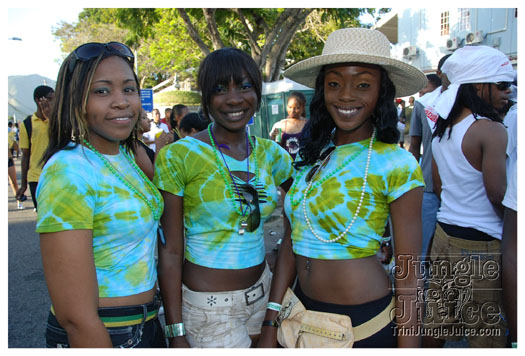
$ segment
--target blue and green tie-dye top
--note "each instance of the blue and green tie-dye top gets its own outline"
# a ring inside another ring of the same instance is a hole
[[[259,169],[259,178],[257,182],[253,176],[250,182],[258,190],[261,221],[256,231],[239,234],[241,217],[234,208],[230,193],[219,170],[213,149],[210,145],[192,137],[187,137],[162,149],[156,159],[154,181],[159,189],[183,197],[185,234],[186,238],[185,257],[188,261],[206,267],[220,269],[240,269],[252,267],[263,262],[265,254],[263,223],[275,209],[278,202],[278,186],[290,178],[292,173],[291,159],[289,154],[275,142],[259,138],[255,140],[255,150],[249,155],[249,171],[255,175],[255,165],[254,154],[256,155]],[[224,153],[230,171],[246,172],[248,162],[235,160]],[[231,179],[222,159],[219,155],[226,176]],[[245,182],[236,179],[237,184]],[[234,204],[240,204],[237,199]]]
[[[99,297],[116,297],[129,296],[147,291],[154,287],[157,277],[154,252],[156,244],[158,223],[153,217],[150,207],[135,193],[116,177],[90,149],[78,145],[71,150],[67,149],[58,152],[47,162],[40,177],[36,195],[38,203],[37,233],[46,233],[82,229],[93,230],[93,252],[99,290]],[[105,156],[118,171],[150,200],[156,209],[157,204],[149,187],[131,165],[123,153]]]
[[[375,141],[373,148],[363,202],[356,221],[346,235],[336,242],[328,243],[318,240],[308,227],[303,210],[303,197],[307,184],[305,179],[312,166],[306,166],[294,171],[293,179],[299,179],[296,189],[290,189],[285,199],[285,211],[291,222],[293,249],[296,254],[312,258],[332,260],[361,258],[373,255],[378,251],[389,215],[389,204],[407,192],[424,184],[420,166],[411,154],[396,145]],[[352,221],[360,199],[370,139],[359,142],[338,146],[332,154],[327,164],[314,178],[313,187],[320,180],[327,176],[349,157],[358,151],[362,150],[360,154],[343,169],[312,190],[307,196],[306,207],[308,218],[318,236],[325,240],[334,239],[342,233]],[[294,202],[301,201],[296,205],[291,205],[291,198]]]

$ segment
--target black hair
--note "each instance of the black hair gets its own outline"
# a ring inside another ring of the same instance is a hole
[[[37,103],[38,105],[38,99],[45,97],[50,93],[54,93],[54,89],[50,87],[45,85],[42,85],[35,88],[33,94],[33,98],[36,104]]]
[[[476,87],[471,83],[470,83],[460,85],[454,104],[449,114],[447,119],[445,119],[440,116],[436,123],[436,128],[433,137],[439,137],[440,142],[445,133],[446,129],[450,127],[448,138],[450,138],[453,126],[463,111],[464,108],[471,110],[474,117],[477,121],[478,116],[488,118],[493,121],[499,122],[503,121],[497,110],[489,103],[480,97],[477,93]],[[482,85],[488,85],[489,91],[491,91],[490,84],[486,83]]]
[[[227,47],[215,51],[208,54],[200,64],[198,72],[198,85],[202,94],[201,105],[205,117],[209,118],[209,105],[213,94],[218,84],[227,85],[232,81],[237,84],[241,84],[243,79],[243,70],[249,78],[258,98],[256,111],[260,106],[262,95],[262,77],[259,68],[253,59],[248,54],[241,50],[235,48]]]
[[[197,113],[188,113],[182,118],[180,123],[179,126],[179,130],[184,130],[185,132],[189,132],[193,129],[197,129],[195,130],[200,131],[206,129],[209,124],[209,121],[204,119],[202,116]]]
[[[306,98],[304,94],[300,92],[296,91],[289,93],[288,101],[292,98],[296,99],[299,102],[303,105],[303,111],[301,115],[304,117],[306,117]]]
[[[441,57],[438,63],[438,70],[441,71],[441,69],[445,62],[452,54],[453,53],[451,53],[446,55],[442,57]]]
[[[75,142],[75,147],[82,138],[89,140],[89,135],[86,116],[86,108],[90,85],[96,70],[100,62],[106,58],[113,56],[117,56],[123,58],[130,67],[132,71],[136,84],[138,92],[140,93],[140,84],[133,67],[133,63],[126,57],[113,52],[103,51],[99,56],[86,60],[78,60],[72,51],[68,56],[60,67],[57,79],[56,90],[52,105],[48,132],[49,138],[49,143],[47,148],[42,157],[41,163],[45,164],[54,154],[68,146],[71,141]],[[127,151],[135,152],[135,148],[136,134],[140,120],[137,120],[136,124],[128,138],[122,142]]]
[[[310,104],[310,118],[305,125],[301,133],[300,139],[299,160],[294,163],[294,167],[298,168],[305,165],[310,165],[316,162],[320,158],[322,149],[329,143],[332,137],[332,133],[336,126],[326,107],[324,95],[324,89],[325,67],[322,67],[316,79],[314,95]],[[397,125],[398,120],[396,108],[394,104],[395,92],[395,88],[387,73],[380,65],[379,68],[381,75],[379,95],[375,110],[370,119],[377,132],[377,140],[387,143],[397,143],[400,135]]]
[[[437,88],[442,85],[442,80],[437,76],[439,75],[433,74],[429,74],[425,76],[427,77],[429,83],[430,83],[435,87],[433,88]]]

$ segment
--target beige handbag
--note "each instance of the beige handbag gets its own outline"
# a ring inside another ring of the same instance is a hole
[[[388,307],[375,317],[353,329],[350,316],[330,313],[306,310],[304,306],[295,295],[292,290],[288,288],[283,299],[281,311],[276,319],[279,325],[277,335],[277,339],[280,345],[287,348],[351,348],[355,342],[366,338],[376,333],[389,323],[393,318],[394,298],[391,302]]]

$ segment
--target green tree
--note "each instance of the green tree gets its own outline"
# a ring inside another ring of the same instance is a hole
[[[229,9],[196,8],[186,9],[141,9],[137,8],[123,9],[105,9],[86,9],[80,14],[78,23],[74,24],[63,23],[54,35],[62,40],[62,49],[68,52],[88,38],[92,41],[118,40],[124,42],[137,52],[138,71],[141,83],[152,86],[175,75],[179,80],[193,78],[202,58],[213,50],[227,46],[237,47],[250,53],[261,69],[265,81],[279,80],[283,68],[305,58],[320,54],[325,40],[329,33],[338,28],[360,26],[358,17],[365,12],[374,13],[375,9],[352,8],[348,9],[241,9],[237,8]],[[384,13],[386,9],[380,9],[379,14]]]

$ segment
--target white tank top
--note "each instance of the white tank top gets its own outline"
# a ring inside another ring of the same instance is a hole
[[[493,237],[501,240],[503,222],[496,214],[492,205],[488,198],[483,181],[482,173],[474,168],[463,154],[461,146],[466,132],[475,121],[474,116],[470,115],[460,122],[454,125],[450,139],[448,137],[450,128],[446,130],[441,140],[437,137],[433,139],[432,144],[433,156],[438,168],[442,184],[441,205],[437,215],[437,220],[448,224],[472,228],[484,232]]]

